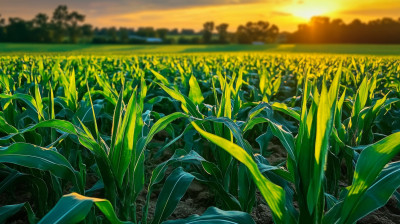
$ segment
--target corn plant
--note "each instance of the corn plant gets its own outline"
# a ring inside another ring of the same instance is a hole
[[[264,202],[268,205],[275,223],[353,223],[384,205],[393,194],[400,199],[396,189],[400,186],[399,167],[396,155],[400,149],[399,134],[400,99],[399,90],[399,61],[394,58],[362,56],[275,55],[236,53],[231,55],[225,54],[94,56],[63,55],[55,56],[0,56],[0,223],[22,221],[33,223],[194,223],[254,223],[253,215]],[[174,212],[181,200],[192,199],[194,207],[205,205],[193,199],[193,194],[186,194],[194,180],[211,193],[207,201],[209,207],[203,213],[187,217]]]
[[[340,68],[333,81],[329,92],[323,81],[321,94],[316,88],[310,88],[309,82],[305,80],[299,131],[296,139],[282,129],[280,138],[288,153],[287,169],[294,178],[295,188],[299,205],[298,215],[292,213],[285,204],[285,192],[280,186],[273,183],[264,177],[257,168],[256,163],[244,149],[233,143],[203,130],[195,122],[191,123],[201,135],[218,145],[244,164],[250,171],[256,184],[273,213],[274,221],[278,223],[290,222],[307,223],[352,223],[363,217],[372,211],[382,206],[399,186],[397,178],[392,179],[396,173],[397,163],[390,163],[388,167],[384,169],[385,165],[400,151],[399,133],[393,134],[370,146],[363,150],[358,158],[352,185],[343,191],[341,198],[334,200],[333,205],[327,212],[325,208],[324,169],[329,148],[329,139],[332,134],[333,124],[337,103],[340,74]],[[386,185],[384,193],[378,190],[378,186],[389,180],[393,181],[391,186]],[[312,97],[311,108],[307,109],[308,97],[312,90]],[[376,162],[372,163],[367,162],[373,157]],[[265,119],[273,127],[273,122]]]

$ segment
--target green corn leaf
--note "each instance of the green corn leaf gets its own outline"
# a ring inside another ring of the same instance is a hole
[[[196,105],[200,105],[204,100],[204,98],[202,94],[201,90],[196,78],[192,75],[189,81],[190,90],[189,93],[189,99],[193,101]]]
[[[385,169],[384,168],[374,184],[366,191],[360,199],[360,203],[358,205],[353,211],[348,220],[349,223],[353,223],[370,213],[379,208],[385,205],[390,198],[393,194],[400,186],[400,162],[399,162],[389,164]]]
[[[2,193],[7,189],[14,189],[16,185],[16,184],[25,182],[33,185],[35,190],[34,191],[34,195],[38,200],[39,208],[42,212],[43,211],[47,209],[46,203],[47,205],[48,195],[48,189],[44,180],[38,177],[31,175],[19,172],[15,170],[10,169],[10,172],[5,179],[0,182],[0,193]]]
[[[339,88],[339,84],[341,75],[341,67],[339,67],[338,72],[335,77],[328,92],[325,85],[325,80],[323,83],[322,90],[318,106],[317,115],[316,133],[315,140],[315,160],[313,168],[313,177],[307,192],[307,203],[310,214],[311,214],[320,199],[319,198],[322,194],[322,185],[324,177],[324,168],[326,163],[326,159],[329,148],[329,142],[332,131],[334,118],[337,105],[337,101]],[[322,213],[322,208],[318,208],[317,212]],[[322,217],[318,217],[319,220]]]
[[[381,172],[384,167],[394,156],[400,152],[400,131],[387,137],[381,140],[374,144],[369,146],[362,151],[357,162],[354,174],[353,184],[348,188],[348,193],[343,203],[343,206],[340,215],[341,216],[340,223],[346,223],[356,211],[357,207],[362,203],[362,199],[364,195],[373,184],[378,176]],[[383,195],[386,192],[382,192]]]
[[[118,183],[121,187],[126,172],[129,166],[131,160],[131,156],[134,151],[134,143],[136,143],[135,134],[135,129],[137,121],[137,114],[138,106],[136,102],[137,99],[136,94],[135,90],[128,103],[124,117],[117,131],[114,148],[111,149],[109,156],[112,168]],[[138,118],[140,119],[140,115]]]
[[[111,204],[108,200],[83,196],[79,194],[75,193],[71,193],[62,197],[53,208],[49,213],[40,220],[38,224],[54,223],[55,224],[72,224],[77,223],[83,221],[91,209],[94,203],[97,207],[111,223],[115,224],[124,223],[132,223],[130,222],[124,222],[120,221],[115,213],[113,208]]]
[[[173,164],[178,163],[196,161],[205,161],[199,154],[194,151],[193,150],[188,153],[185,156],[185,151],[183,150],[177,150],[171,158],[164,162],[158,165],[152,172],[152,173],[148,187],[148,191],[146,201],[145,210],[144,208],[145,214],[144,216],[146,220],[147,219],[149,200],[150,202],[150,197],[154,187],[157,183],[161,182],[165,175],[165,173],[168,167],[169,166]]]
[[[71,71],[68,78],[69,80],[69,84],[68,89],[65,89],[65,90],[67,94],[64,94],[67,96],[68,102],[69,107],[74,111],[76,110],[78,105],[77,106],[78,98],[78,93],[76,85],[75,76],[75,71],[76,70],[72,69],[72,73]]]
[[[223,117],[230,118],[232,117],[232,113],[231,94],[231,90],[233,83],[233,82],[228,83],[230,84],[226,83],[225,86],[226,87],[224,90],[221,101],[221,105],[218,110],[217,117]]]
[[[150,71],[152,72],[154,76],[164,84],[162,85],[169,86],[169,83],[167,79],[159,73],[151,69]]]
[[[104,181],[107,185],[105,186],[106,196],[110,200],[113,205],[115,204],[115,195],[116,191],[114,183],[115,180],[111,170],[110,162],[107,156],[106,152],[94,139],[82,123],[81,122],[81,126],[87,131],[82,131],[77,128],[71,123],[67,121],[61,120],[46,120],[48,121],[43,121],[35,125],[22,130],[18,132],[20,134],[40,128],[52,128],[57,129],[63,132],[77,136],[81,144],[85,147],[92,151],[94,155],[102,177]],[[0,139],[0,140],[12,138],[15,134],[11,134]]]
[[[295,149],[294,142],[294,138],[291,133],[283,129],[282,125],[278,124],[271,120],[263,117],[257,117],[252,119],[247,122],[243,132],[245,132],[249,130],[257,124],[264,123],[268,123],[273,135],[277,137],[283,145],[287,152],[290,158],[295,162],[296,162],[294,153]]]
[[[187,97],[183,95],[179,92],[175,90],[169,88],[161,84],[158,85],[174,99],[181,102],[182,104],[181,106],[183,111],[186,113],[190,113],[193,116],[197,118],[203,118],[204,116],[200,113],[192,100],[191,100]]]
[[[16,100],[20,100],[27,104],[37,115],[37,117],[43,117],[42,110],[42,109],[38,107],[36,100],[31,96],[26,94],[17,93],[10,96],[11,95],[0,94],[0,99]],[[8,103],[2,108],[5,109],[6,109],[9,103]]]
[[[0,223],[5,223],[8,218],[11,217],[21,210],[21,209],[24,205],[24,203],[20,203],[22,204],[8,205],[7,205],[0,207]]]
[[[284,217],[286,213],[284,205],[285,201],[285,193],[283,189],[279,186],[274,184],[270,181],[264,177],[258,169],[257,165],[250,155],[242,148],[235,144],[225,139],[202,130],[196,123],[192,122],[193,127],[204,137],[223,149],[229,153],[235,158],[246,166],[250,171],[256,184],[267,203],[271,209],[274,219],[275,223],[283,223],[285,218]]]
[[[7,205],[0,207],[0,223],[6,223],[7,219],[11,217],[17,213],[24,207],[28,215],[28,219],[30,224],[32,224],[36,223],[36,218],[29,203],[25,202],[27,203],[23,203],[11,205]]]
[[[39,121],[44,118],[43,109],[42,97],[41,97],[38,84],[35,83],[35,98],[36,106],[38,113],[38,119]]]
[[[170,216],[175,209],[178,203],[185,193],[194,178],[194,176],[186,172],[180,167],[172,172],[168,177],[158,197],[153,221],[152,220],[152,224],[158,224],[160,223]]]
[[[368,97],[368,89],[367,87],[368,79],[369,78],[365,77],[362,82],[359,88],[358,88],[352,112],[351,124],[357,124],[357,118],[360,112],[364,107],[367,101]],[[351,126],[349,127],[353,128],[355,127]]]
[[[147,136],[140,138],[137,143],[136,150],[133,154],[131,159],[130,166],[131,179],[133,180],[133,187],[135,194],[138,194],[142,189],[144,185],[144,160],[145,150],[148,144],[153,138],[155,134],[166,128],[169,124],[177,119],[182,118],[188,117],[188,115],[181,113],[177,112],[166,116],[158,120],[151,128]]]
[[[166,224],[198,224],[202,223],[225,224],[253,224],[255,223],[251,216],[247,213],[238,211],[224,211],[214,207],[210,207],[201,215],[200,216],[196,215],[191,216],[185,219],[178,220],[174,220],[163,222]]]
[[[0,148],[0,162],[10,163],[31,168],[34,168],[50,172],[54,175],[61,178],[66,179],[71,181],[80,192],[83,192],[83,183],[80,182],[80,175],[62,155],[57,152],[37,146],[25,143],[14,143],[13,145],[6,147]]]
[[[18,130],[14,127],[6,122],[6,121],[1,115],[0,118],[0,132],[9,135],[13,135],[13,139],[12,140],[19,142],[24,142],[25,140],[23,136],[24,135],[14,135],[14,134],[18,133]]]
[[[271,105],[271,107],[275,110],[279,111],[292,117],[299,121],[300,119],[300,115],[298,111],[294,110],[294,109],[289,107],[285,104],[276,102],[273,102]]]
[[[318,198],[321,192],[321,185],[323,180],[323,176],[322,170],[324,166],[326,154],[328,149],[328,145],[330,134],[330,126],[333,122],[332,123],[331,111],[329,103],[328,93],[324,84],[323,83],[323,88],[321,93],[321,97],[319,102],[317,116],[317,127],[316,132],[315,151],[315,157],[312,159],[315,159],[314,166],[314,177],[311,179],[312,181],[309,186],[307,196],[307,203],[310,215],[312,214],[315,207],[318,202]]]
[[[119,95],[117,103],[115,108],[114,111],[112,126],[111,137],[111,143],[110,148],[113,149],[114,149],[115,144],[117,136],[118,131],[120,130],[123,108],[124,108],[123,95],[123,89],[122,89]]]

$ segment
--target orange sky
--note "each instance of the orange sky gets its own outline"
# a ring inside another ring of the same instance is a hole
[[[234,31],[239,24],[243,24],[249,21],[265,20],[278,25],[281,31],[294,31],[299,23],[306,23],[312,15],[325,15],[334,18],[342,18],[346,22],[358,18],[364,21],[384,17],[390,17],[398,19],[400,15],[400,0],[280,0],[184,0],[117,0],[113,1],[101,0],[71,0],[67,1],[57,0],[0,0],[0,13],[4,17],[15,16],[30,19],[39,12],[44,12],[50,15],[56,6],[60,4],[66,4],[70,8],[86,15],[86,22],[101,27],[107,26],[129,27],[152,26],[158,28],[193,28],[200,31],[204,22],[213,21],[217,24],[225,22],[229,24],[229,30]]]

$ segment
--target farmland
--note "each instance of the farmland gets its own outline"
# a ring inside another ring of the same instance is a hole
[[[245,46],[245,53],[239,45],[212,46],[136,46],[115,45],[95,47],[91,45],[72,45],[68,48],[55,45],[37,45],[1,44],[0,64],[0,222],[47,223],[241,223],[356,223],[359,219],[363,223],[371,223],[371,213],[394,224],[399,210],[400,163],[398,155],[400,150],[400,60],[396,57],[383,57],[370,55],[396,55],[400,50],[397,46],[314,45],[310,48],[302,45],[281,45]],[[309,54],[323,52],[330,55]]]
[[[383,56],[393,56],[400,55],[400,45],[382,44],[293,44],[276,44],[254,45],[240,45],[236,44],[218,45],[150,45],[94,44],[37,44],[15,43],[0,43],[0,55],[8,56],[9,55],[18,55],[22,56],[26,54],[66,55],[98,55],[102,56],[107,55],[156,54],[183,53],[189,54],[200,53],[204,54],[211,53],[258,53],[293,54],[333,54]]]

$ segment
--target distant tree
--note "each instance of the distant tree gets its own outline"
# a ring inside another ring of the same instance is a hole
[[[81,26],[82,33],[83,37],[90,39],[93,37],[94,33],[92,26],[93,25],[87,24],[85,24]]]
[[[358,19],[354,20],[348,24],[346,24],[340,19],[331,20],[327,17],[313,17],[308,24],[301,24],[298,26],[298,30],[289,35],[289,42],[302,43],[400,43],[400,20],[395,20],[391,18],[385,18],[373,20],[365,23]]]
[[[218,33],[219,42],[222,43],[227,43],[228,41],[228,32],[227,30],[229,25],[225,23],[221,24],[217,26],[216,25],[216,29]]]
[[[75,11],[73,11],[67,15],[67,20],[68,24],[67,24],[69,32],[70,42],[75,43],[79,42],[78,41],[78,39],[82,34],[82,30],[80,26],[78,26],[78,23],[83,22],[85,18],[85,16]]]
[[[194,35],[195,33],[196,32],[192,29],[182,29],[181,32],[182,35]]]
[[[157,36],[162,39],[165,40],[167,35],[169,31],[167,28],[158,28],[160,29],[156,29]]]
[[[66,5],[61,5],[57,7],[53,13],[52,20],[51,20],[54,32],[54,41],[59,43],[62,42],[67,33],[68,11],[68,9]]]
[[[31,41],[31,34],[32,22],[26,21],[20,18],[9,18],[9,21],[7,26],[6,27],[7,36],[6,40],[10,42],[27,42]]]
[[[33,22],[33,38],[35,42],[50,42],[51,40],[51,33],[49,27],[50,29],[48,22],[49,18],[46,14],[42,13],[40,13],[36,15],[32,22]]]
[[[0,41],[4,41],[6,37],[6,31],[4,26],[5,24],[5,19],[3,18],[2,17],[0,13]]]
[[[120,28],[119,30],[119,34],[120,42],[123,43],[128,43],[129,41],[129,32],[127,28]]]
[[[137,30],[136,34],[143,37],[154,37],[156,36],[156,32],[153,27],[141,27]]]
[[[206,43],[210,43],[212,38],[212,33],[214,29],[214,22],[207,22],[203,24],[203,42]]]
[[[47,28],[49,17],[45,14],[44,13],[40,13],[38,14],[37,14],[33,20],[33,24],[37,27],[43,28],[43,29]]]
[[[169,30],[169,33],[167,34],[172,35],[178,35],[179,33],[178,29],[176,28]]]
[[[107,38],[110,43],[117,43],[118,41],[117,29],[114,27],[112,27],[108,29],[107,32],[107,37],[109,38]]]
[[[272,25],[272,26],[267,22],[263,21],[260,21],[256,22],[249,22],[245,24],[247,25],[240,25],[238,28],[236,33],[239,44],[240,43],[248,44],[257,41],[262,42],[266,42],[266,43],[275,41],[279,33],[279,29],[276,25]]]
[[[69,36],[69,41],[73,43],[77,43],[80,36],[82,36],[82,27],[78,24],[83,22],[85,18],[84,15],[74,11],[70,13],[66,5],[60,5],[54,10],[51,22],[53,27],[54,35],[54,42],[62,42],[66,36]]]

